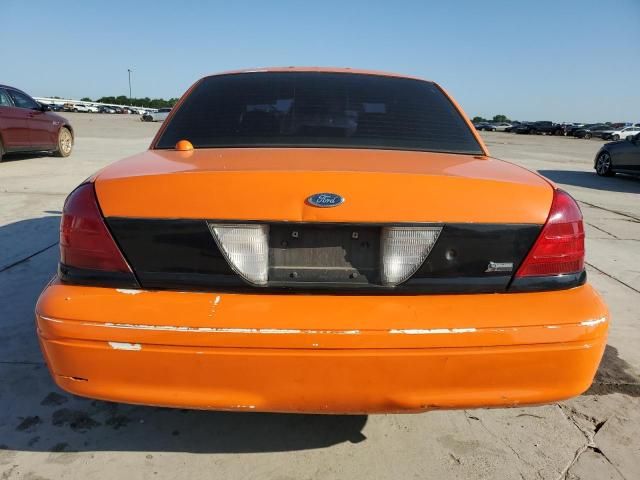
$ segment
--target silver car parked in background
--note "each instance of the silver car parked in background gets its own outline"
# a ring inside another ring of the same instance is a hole
[[[171,108],[161,108],[154,112],[148,112],[141,117],[142,121],[149,121],[153,122],[160,121],[164,121],[167,117],[171,110]]]

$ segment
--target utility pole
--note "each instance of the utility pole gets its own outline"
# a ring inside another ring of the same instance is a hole
[[[129,90],[129,104],[131,105],[132,92],[131,87],[131,74],[132,70],[130,69],[128,69]]]

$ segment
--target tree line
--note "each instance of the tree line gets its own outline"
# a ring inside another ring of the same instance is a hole
[[[112,96],[107,96],[99,98],[95,101],[88,97],[83,97],[80,101],[89,102],[94,102],[118,105],[128,105],[155,109],[160,108],[173,107],[177,102],[179,98],[172,98],[168,99],[156,98],[152,99],[148,97],[140,98],[131,98],[121,95],[116,97]]]
[[[498,123],[511,122],[511,120],[506,116],[501,114],[499,115],[495,115],[492,120],[484,118],[485,117],[477,116],[473,117],[472,122],[474,123],[491,122]]]

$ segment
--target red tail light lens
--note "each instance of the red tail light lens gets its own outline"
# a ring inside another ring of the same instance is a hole
[[[584,268],[584,257],[585,253],[583,217],[579,207],[574,199],[567,193],[561,190],[556,190],[548,219],[534,245],[516,274],[517,277],[545,276],[576,273],[581,272]]]
[[[97,202],[93,184],[89,183],[80,186],[70,194],[65,203],[61,224],[60,237],[61,263],[67,266],[86,269],[131,273],[131,269],[123,257],[105,224]]]

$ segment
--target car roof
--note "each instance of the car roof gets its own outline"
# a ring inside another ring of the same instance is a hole
[[[0,84],[0,88],[6,88],[14,90],[25,94],[29,96],[31,96],[30,95],[18,88],[12,86]]]
[[[268,67],[249,69],[234,70],[206,75],[205,78],[214,76],[238,74],[251,73],[287,72],[309,72],[332,73],[347,73],[365,75],[372,75],[390,77],[414,79],[423,81],[432,82],[431,80],[424,79],[419,77],[384,71],[339,67],[299,66],[289,66],[287,67]]]

